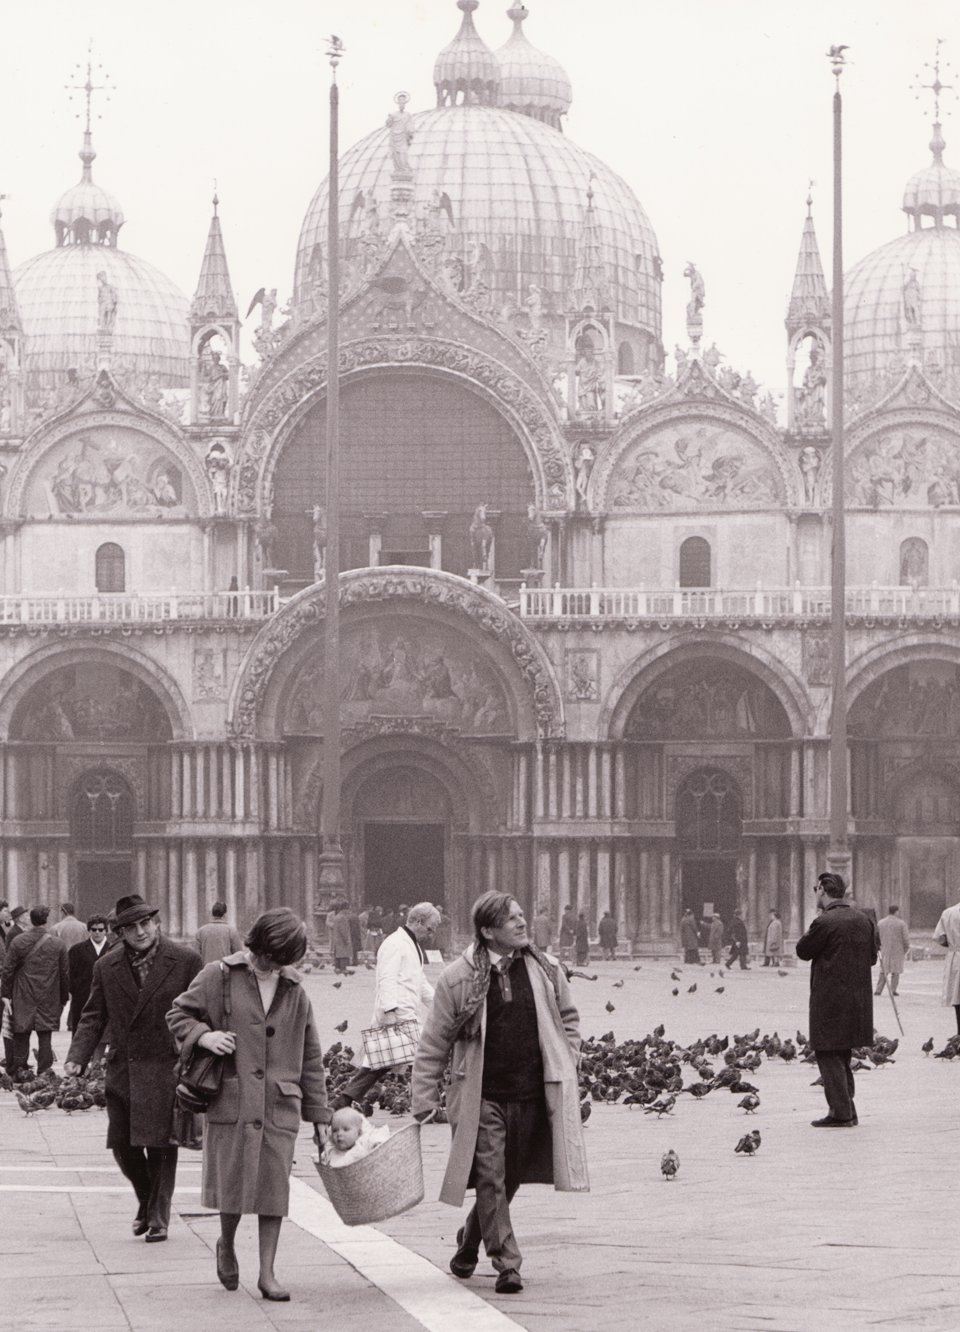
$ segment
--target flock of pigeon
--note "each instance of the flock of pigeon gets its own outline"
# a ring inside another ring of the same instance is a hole
[[[105,1107],[104,1070],[102,1063],[90,1066],[85,1075],[80,1077],[63,1077],[52,1068],[36,1076],[30,1072],[25,1072],[16,1077],[0,1071],[0,1090],[13,1093],[19,1106],[28,1116],[55,1106],[67,1113]]]

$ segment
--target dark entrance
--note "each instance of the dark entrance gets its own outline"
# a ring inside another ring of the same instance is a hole
[[[118,898],[131,893],[131,862],[127,857],[114,859],[95,859],[79,858],[76,867],[75,904],[77,918],[84,921],[91,915],[96,913],[106,915],[114,906]]]
[[[732,858],[710,858],[684,855],[681,862],[682,888],[681,903],[683,907],[691,906],[698,923],[705,919],[708,910],[713,914],[719,914],[724,922],[728,923],[737,904],[736,860]]]
[[[444,871],[444,828],[443,824],[398,822],[380,823],[367,821],[364,826],[364,860],[365,878],[363,896],[367,904],[395,908],[402,903],[409,905],[422,901],[443,902],[445,894]]]
[[[736,872],[742,829],[740,792],[736,782],[728,773],[718,769],[705,768],[689,773],[678,790],[676,800],[676,835],[681,858],[681,907],[691,907],[698,921],[704,920],[706,907],[713,914],[719,914],[726,925],[738,903]]]

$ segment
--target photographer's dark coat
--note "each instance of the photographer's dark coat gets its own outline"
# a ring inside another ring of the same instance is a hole
[[[878,956],[878,938],[875,922],[849,902],[842,900],[828,900],[822,912],[813,919],[804,935],[797,941],[796,952],[799,959],[812,961],[810,989],[809,1040],[814,1050],[844,1050],[872,1043],[874,1039],[871,968]]]

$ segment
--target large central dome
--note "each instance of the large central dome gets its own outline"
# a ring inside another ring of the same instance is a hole
[[[660,345],[660,265],[657,240],[647,216],[628,185],[601,160],[570,142],[559,129],[559,116],[570,94],[557,83],[556,104],[544,102],[543,60],[530,57],[530,91],[523,88],[524,68],[513,58],[521,44],[515,39],[495,54],[484,47],[473,28],[469,0],[462,0],[465,21],[457,40],[440,55],[435,72],[440,106],[411,116],[409,154],[416,212],[421,215],[439,196],[447,195],[452,216],[447,249],[465,258],[478,243],[489,248],[494,307],[525,303],[532,285],[540,288],[544,311],[558,316],[570,307],[590,188],[605,286],[619,322],[639,329]],[[393,171],[389,129],[377,129],[343,155],[340,165],[340,232],[346,256],[352,256],[368,222],[366,212],[374,199],[386,231]],[[326,254],[327,182],[322,184],[311,202],[300,233],[293,300],[308,309],[318,254]],[[530,111],[506,109],[498,80],[498,59],[508,60],[509,105]],[[518,27],[517,7],[510,13]]]

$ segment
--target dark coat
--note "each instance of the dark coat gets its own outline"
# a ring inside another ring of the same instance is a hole
[[[346,911],[336,912],[333,919],[331,931],[331,952],[335,958],[351,959],[353,951],[349,917]]]
[[[617,922],[612,916],[603,916],[598,925],[598,934],[601,947],[609,950],[616,946],[618,937]]]
[[[742,917],[733,916],[727,926],[726,941],[730,945],[737,944],[740,950],[746,950],[748,946],[748,935],[746,925]]]
[[[797,941],[796,952],[799,959],[812,961],[810,997],[809,1038],[814,1050],[844,1050],[872,1043],[874,1037],[871,968],[878,958],[877,928],[865,914],[845,900],[830,900],[820,914],[813,919],[804,935]]]
[[[176,1046],[165,1017],[175,998],[187,989],[203,965],[197,951],[161,936],[157,952],[142,991],[138,989],[124,945],[105,952],[94,966],[91,990],[66,1060],[85,1066],[109,1025],[110,1043],[106,1066],[106,1086],[109,1120],[107,1146],[169,1147],[175,1090]],[[114,1116],[110,1097],[129,1104],[129,1137],[124,1136],[119,1109]]]
[[[329,1120],[322,1053],[309,999],[294,968],[283,966],[269,1011],[265,1016],[256,979],[244,951],[225,958],[222,965],[230,970],[230,1019],[223,1018],[223,978],[220,962],[205,966],[187,991],[176,998],[167,1016],[169,1027],[188,1053],[205,1032],[227,1028],[237,1035],[236,1054],[228,1061],[220,1093],[205,1115],[202,1204],[219,1212],[285,1216],[288,1210],[289,1180],[300,1121],[325,1122]]]
[[[108,940],[99,955],[89,938],[70,947],[68,951],[68,960],[70,999],[70,1006],[67,1022],[68,1031],[74,1032],[78,1025],[84,1007],[89,996],[95,963],[112,947],[112,941]]]
[[[59,1030],[60,1016],[69,996],[67,945],[44,927],[34,927],[9,942],[4,958],[0,991],[3,997],[12,999],[13,1009],[13,1028],[16,1033]]]

